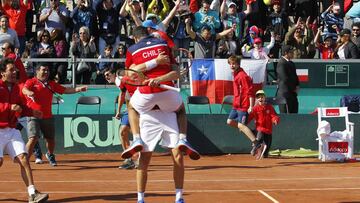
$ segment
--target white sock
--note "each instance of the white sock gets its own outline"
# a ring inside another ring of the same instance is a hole
[[[140,139],[140,134],[134,134],[133,136],[133,140],[138,139]]]
[[[183,189],[176,189],[176,197],[175,201],[177,201],[181,199],[182,199],[183,193]]]
[[[138,197],[138,201],[144,201],[144,192],[139,192],[137,193]]]
[[[27,188],[29,195],[31,195],[35,194],[35,186],[33,185],[29,185]]]
[[[186,140],[187,135],[182,133],[179,134],[179,139],[183,139]]]

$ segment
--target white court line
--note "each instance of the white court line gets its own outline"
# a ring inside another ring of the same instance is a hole
[[[352,179],[350,180],[356,179],[360,179],[360,177],[315,177],[313,178],[257,178],[232,179],[210,179],[206,180],[194,179],[190,180],[192,179],[185,180],[185,182],[237,182],[258,181],[302,181],[323,180],[337,180]],[[52,183],[104,183],[132,183],[137,181],[135,180],[38,180],[35,182]],[[148,182],[155,182],[153,183],[162,182],[173,182],[173,180],[171,179],[164,179],[162,180],[148,180]],[[19,180],[0,180],[0,183],[23,182],[24,181]]]
[[[295,188],[291,189],[287,188],[275,188],[271,189],[262,189],[262,191],[272,192],[283,191],[327,191],[352,190],[360,190],[360,188]],[[72,190],[70,191],[43,191],[45,192],[55,194],[92,194],[90,193],[99,194],[123,194],[134,193],[134,191],[120,191],[122,190],[116,191],[98,191],[100,190],[92,191],[76,191]],[[231,189],[233,190],[185,190],[185,193],[214,193],[233,192],[259,192],[259,190],[257,189],[241,189],[235,190]],[[175,191],[171,190],[150,190],[146,192],[149,193],[172,193]],[[22,194],[27,192],[1,192],[0,190],[0,194]]]
[[[269,199],[274,203],[279,203],[279,201],[278,201],[274,198],[262,190],[258,190],[258,192],[259,192]]]

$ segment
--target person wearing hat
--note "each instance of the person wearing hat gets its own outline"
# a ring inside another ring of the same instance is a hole
[[[336,48],[336,52],[337,58],[342,59],[357,59],[360,57],[358,48],[357,47],[351,40],[351,31],[348,29],[343,29],[340,33],[340,42],[338,43],[338,47]]]
[[[329,35],[324,35],[323,38],[323,42],[318,42],[321,40],[319,40],[322,33],[322,27],[323,26],[319,27],[316,35],[315,36],[314,41],[315,47],[319,50],[321,59],[334,59],[335,53],[335,49],[336,45],[334,41],[333,36]]]
[[[282,48],[282,56],[279,60],[277,65],[276,70],[278,81],[277,97],[281,97],[286,99],[286,105],[285,104],[279,105],[280,113],[298,113],[298,105],[299,105],[297,97],[299,89],[299,82],[298,77],[296,73],[296,69],[295,64],[291,60],[294,55],[293,51],[293,47],[289,45],[284,45]]]
[[[320,15],[320,19],[323,21],[324,25],[324,34],[335,36],[336,36],[339,31],[343,29],[344,21],[342,16],[341,15],[341,8],[339,3],[337,2],[336,2],[332,4]]]
[[[156,24],[151,20],[147,20],[142,23],[143,28],[144,27],[147,28],[148,34],[158,38],[160,38],[166,41],[168,46],[172,49],[173,47],[174,49],[175,45],[173,41],[166,33],[159,30],[159,26]]]
[[[265,47],[262,46],[262,42],[261,38],[258,37],[254,39],[254,43],[253,46],[255,47],[249,50],[246,49],[246,44],[242,47],[241,51],[243,56],[246,57],[253,59],[269,59],[268,55],[271,49],[274,45],[275,43],[275,39],[273,31],[272,33],[271,40],[269,44]]]
[[[247,15],[251,13],[252,9],[251,4],[247,4],[246,9],[246,10],[239,12],[237,12],[237,6],[234,2],[230,2],[226,7],[226,1],[223,1],[221,5],[220,10],[221,19],[223,19],[223,24],[224,28],[228,28],[233,26],[234,23],[236,26],[234,33],[237,40],[242,40],[242,33],[243,27],[242,29],[243,22]]]
[[[266,143],[259,149],[260,151],[258,154],[257,159],[261,159],[263,157],[268,157],[268,154],[271,146],[272,140],[272,124],[276,125],[279,123],[280,119],[278,115],[276,113],[272,105],[266,103],[266,95],[264,91],[265,90],[258,90],[255,95],[256,99],[256,104],[253,108],[252,113],[251,111],[248,118],[248,122],[249,122],[254,119],[255,123],[255,131],[257,132],[256,139],[257,140],[261,143]]]

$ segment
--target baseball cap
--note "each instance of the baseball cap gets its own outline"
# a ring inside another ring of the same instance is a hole
[[[261,95],[265,95],[264,96],[266,95],[264,91],[265,90],[258,90],[255,95],[257,97]]]
[[[258,34],[259,32],[259,30],[257,26],[251,26],[249,29],[249,35],[250,33],[254,34]]]
[[[284,55],[289,52],[295,49],[291,46],[289,45],[283,45],[282,48],[282,55]]]
[[[141,1],[137,0],[132,0],[132,3],[139,3]]]
[[[254,44],[261,44],[262,42],[261,38],[258,37],[254,39]]]
[[[228,7],[235,6],[236,7],[237,6],[234,2],[230,2],[232,3],[229,3]]]
[[[142,25],[144,27],[148,28],[152,28],[158,30],[159,26],[156,24],[151,20],[147,20],[143,22]]]

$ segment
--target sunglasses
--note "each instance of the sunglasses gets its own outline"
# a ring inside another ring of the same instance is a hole
[[[5,47],[1,47],[2,50],[6,50],[8,48]]]

